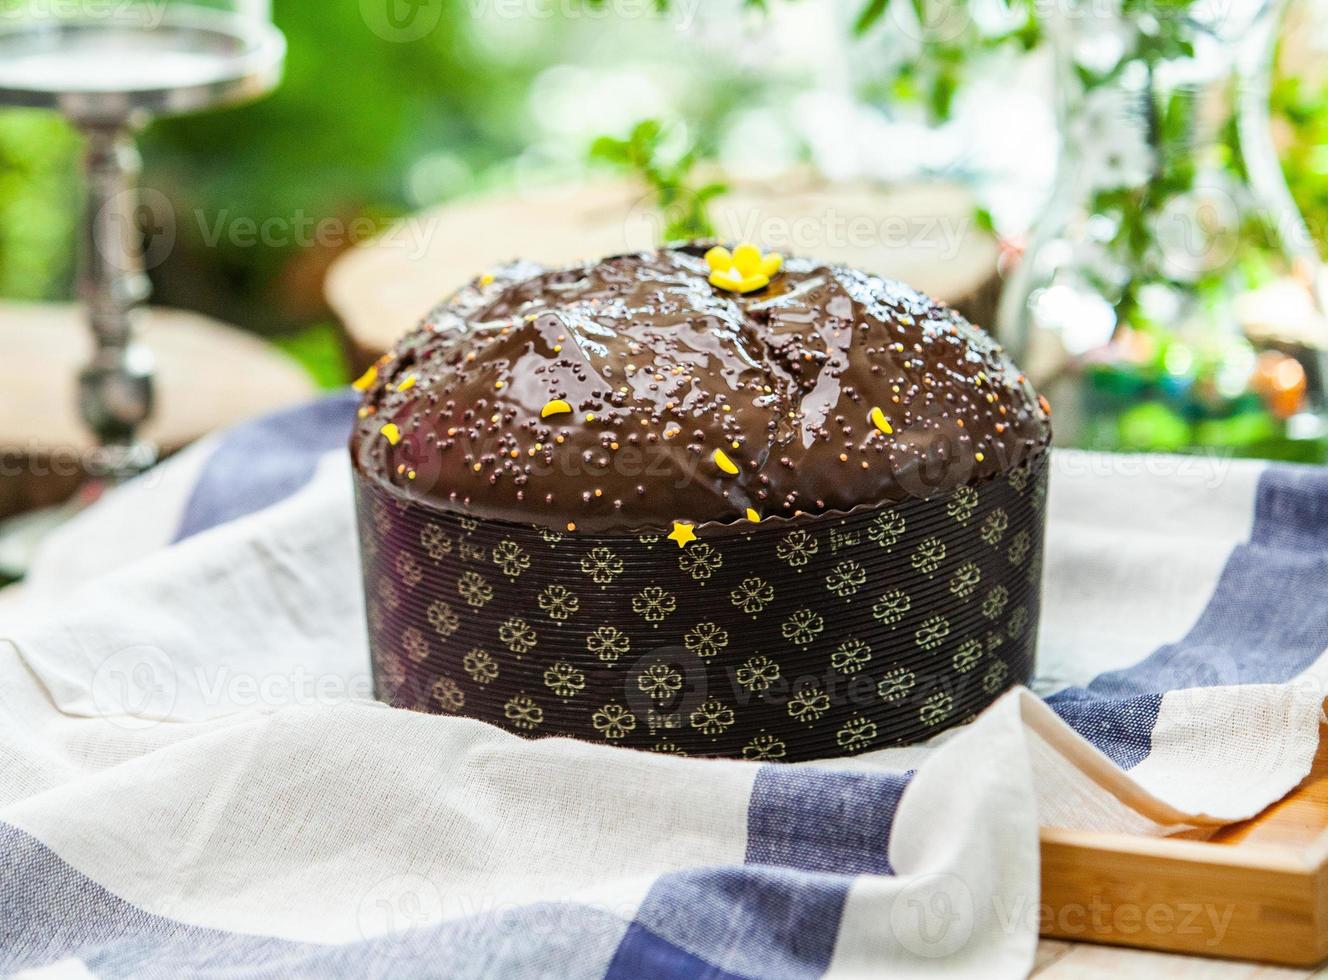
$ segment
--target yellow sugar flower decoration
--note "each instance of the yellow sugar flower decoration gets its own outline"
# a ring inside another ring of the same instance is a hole
[[[742,243],[731,252],[723,246],[714,246],[705,253],[705,260],[710,269],[709,282],[716,287],[738,293],[748,293],[765,287],[781,268],[783,257],[777,251],[763,255],[758,247],[750,243]]]

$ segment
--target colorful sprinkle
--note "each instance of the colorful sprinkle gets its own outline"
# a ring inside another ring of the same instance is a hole
[[[673,529],[668,538],[677,542],[679,547],[683,548],[690,542],[696,540],[696,536],[694,530],[694,525],[687,523],[674,521]]]
[[[745,513],[748,520],[754,523],[760,523],[761,518],[758,512],[754,508],[747,508]]]
[[[383,425],[380,430],[381,435],[386,438],[389,443],[394,446],[400,443],[402,436],[400,429],[397,424],[390,422]]]
[[[740,471],[739,467],[725,454],[723,450],[716,449],[712,455],[713,460],[720,470],[729,475],[737,475]]]
[[[876,428],[885,435],[893,434],[893,429],[880,407],[873,407],[869,414],[869,419]]]
[[[369,367],[361,376],[352,383],[352,387],[358,391],[365,391],[376,381],[378,374],[377,365]]]
[[[545,418],[556,415],[570,413],[573,411],[572,407],[567,401],[560,399],[555,399],[546,403],[541,410],[541,418]]]
[[[716,287],[738,293],[748,293],[765,287],[782,266],[782,256],[774,252],[764,255],[752,243],[742,243],[732,253],[722,246],[713,246],[705,255],[705,260],[710,270],[708,281]]]
[[[396,392],[404,392],[414,387],[417,381],[416,375],[412,374],[401,381],[396,387]]]
[[[1039,405],[1045,415],[1050,416],[1051,414],[1051,407],[1045,396],[1039,394],[1038,399]]]

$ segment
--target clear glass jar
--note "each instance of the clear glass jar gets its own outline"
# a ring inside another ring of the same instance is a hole
[[[1279,170],[1269,125],[1268,96],[1276,36],[1286,0],[1251,0],[1145,3],[1128,0],[1058,0],[1045,11],[1056,58],[1057,110],[1062,142],[1056,186],[1002,297],[997,327],[1035,380],[1058,396],[1058,441],[1101,449],[1190,450],[1208,447],[1250,455],[1311,459],[1324,457],[1324,350],[1328,345],[1319,256]]]

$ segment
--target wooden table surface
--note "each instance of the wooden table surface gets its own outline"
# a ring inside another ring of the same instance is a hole
[[[1040,980],[1071,980],[1075,978],[1148,978],[1152,980],[1262,980],[1299,980],[1313,976],[1323,976],[1324,972],[1232,961],[1050,940],[1043,940],[1039,944],[1036,963],[1032,975]]]

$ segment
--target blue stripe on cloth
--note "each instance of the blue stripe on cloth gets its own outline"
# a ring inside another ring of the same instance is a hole
[[[746,862],[847,874],[893,874],[888,858],[889,835],[899,801],[914,773],[870,773],[840,772],[811,768],[765,766],[758,772],[749,807]]]
[[[309,482],[323,454],[348,444],[359,395],[347,391],[237,426],[223,434],[201,472],[187,502],[174,541],[178,541],[231,520],[253,513],[287,498]]]
[[[843,908],[853,877],[862,874],[892,874],[887,850],[894,818],[912,773],[859,773],[804,767],[765,766],[757,773],[748,810],[748,838],[744,866],[691,870],[662,876],[648,892],[607,973],[606,980],[646,977],[707,978],[756,977],[815,978],[825,972],[833,952]]]
[[[1048,697],[1047,702],[1066,721],[1123,767],[1135,766],[1151,751],[1151,737],[1164,692],[1193,688],[1256,683],[1281,683],[1293,679],[1328,649],[1328,472],[1322,468],[1280,465],[1267,467],[1259,478],[1251,539],[1233,549],[1207,605],[1183,640],[1163,646],[1133,667],[1100,675],[1085,688],[1071,688]]]
[[[100,978],[140,978],[170,980],[184,976],[219,976],[252,978],[321,977],[551,977],[597,980],[604,975],[628,926],[621,918],[599,909],[568,903],[544,903],[504,908],[444,923],[340,945],[320,945],[199,927],[152,914],[116,896],[68,864],[38,840],[18,828],[0,824],[0,976],[76,957]],[[347,897],[350,903],[367,906],[372,894]]]
[[[605,980],[637,980],[641,978],[755,977],[816,978],[824,972],[833,952],[851,877],[762,866],[702,868],[663,875],[650,889],[605,975]]]

